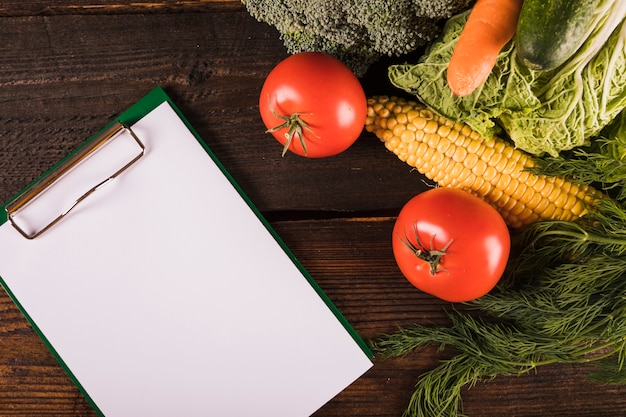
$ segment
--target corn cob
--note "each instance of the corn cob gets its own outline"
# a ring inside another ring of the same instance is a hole
[[[396,97],[376,96],[368,99],[368,111],[365,127],[367,131],[372,132],[401,160],[414,167],[421,173],[441,186],[463,189],[484,199],[497,209],[511,228],[519,228],[542,219],[555,219],[571,221],[587,213],[589,206],[603,195],[588,185],[573,183],[562,178],[533,174],[527,170],[535,165],[532,157],[499,138],[486,139],[465,124],[452,122],[438,115],[420,103]]]

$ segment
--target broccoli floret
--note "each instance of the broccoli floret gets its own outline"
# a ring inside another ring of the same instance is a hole
[[[357,76],[362,76],[371,64],[383,56],[400,56],[414,51],[433,40],[439,35],[444,21],[455,14],[467,9],[473,4],[475,0],[242,0],[251,16],[276,28],[289,54],[307,51],[319,51],[328,53],[337,57],[353,70]]]

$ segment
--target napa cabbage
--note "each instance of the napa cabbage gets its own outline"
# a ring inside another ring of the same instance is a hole
[[[416,96],[419,100],[447,118],[466,123],[487,138],[497,135],[510,138],[518,148],[536,155],[548,154],[556,157],[561,151],[586,145],[626,107],[626,1],[601,0],[595,13],[584,43],[570,60],[550,72],[539,72],[528,69],[517,57],[514,42],[509,42],[500,53],[495,67],[483,85],[467,97],[457,97],[448,88],[446,80],[446,68],[459,35],[470,12],[457,15],[447,22],[440,38],[431,44],[416,64],[390,65],[388,73],[391,84]]]

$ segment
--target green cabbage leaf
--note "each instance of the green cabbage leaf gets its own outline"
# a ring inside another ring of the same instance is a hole
[[[517,59],[514,42],[509,42],[500,53],[495,67],[483,85],[470,95],[463,97],[454,96],[446,83],[446,69],[454,47],[469,14],[465,12],[449,19],[440,38],[431,44],[416,64],[409,63],[389,66],[388,75],[393,85],[416,96],[418,100],[449,119],[466,123],[487,138],[497,135],[511,139],[516,147],[532,154],[556,156],[562,151],[586,145],[626,107],[626,1],[601,0],[595,13],[584,43],[570,60],[550,72],[532,71]]]

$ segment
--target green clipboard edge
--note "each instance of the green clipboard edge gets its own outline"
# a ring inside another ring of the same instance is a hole
[[[300,271],[320,297],[326,304],[367,356],[371,359],[375,357],[369,347],[308,272],[300,263],[291,251],[229,173],[176,105],[162,87],[158,86],[118,116],[116,120],[112,121],[86,141],[75,152],[93,140],[103,131],[117,121],[127,125],[131,126],[164,102],[168,102],[169,104],[237,191]],[[38,335],[97,414],[104,417],[104,415],[54,348],[5,283],[4,279],[0,276],[0,284],[17,306]],[[70,154],[31,183],[26,189],[56,168],[73,154]],[[0,212],[0,224],[4,224],[8,220],[5,208],[8,203],[4,203]]]

